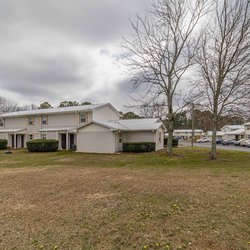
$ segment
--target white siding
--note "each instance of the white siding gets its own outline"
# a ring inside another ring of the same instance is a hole
[[[46,137],[46,139],[58,139],[57,134],[57,132],[47,132]]]
[[[79,132],[77,135],[77,150],[78,152],[97,153],[115,153],[114,146],[114,139],[113,132],[105,131],[99,131],[97,132]]]
[[[28,116],[23,116],[25,117],[17,117],[9,118],[5,118],[5,129],[26,129],[28,134],[31,134],[40,129],[40,127],[39,120],[40,118],[36,116],[32,116],[33,121],[33,125],[29,125],[28,122]]]
[[[113,132],[108,129],[108,128],[92,123],[78,130],[77,137],[77,150],[78,152],[99,153],[115,153],[115,144],[114,137],[115,139]]]
[[[136,132],[126,132],[125,135],[125,142],[152,142],[156,141],[154,139],[154,133],[152,131],[148,131],[142,132],[144,131],[140,131]]]
[[[115,120],[119,120],[120,118],[120,117],[117,112],[114,111],[111,107],[107,106],[103,107],[93,111],[93,120],[96,121],[104,121]]]
[[[97,131],[95,132],[102,131],[110,131],[110,129],[99,125],[97,124],[91,123],[93,124],[90,124],[78,130],[80,132],[90,132]]]
[[[157,131],[153,132],[154,131],[136,132],[126,132],[125,135],[125,142],[155,142],[155,150],[157,151],[164,148],[164,130],[161,128],[160,127]]]
[[[28,117],[14,117],[12,118],[5,118],[5,129],[22,128],[24,128],[28,126]]]
[[[42,125],[42,128],[53,127],[74,127],[78,126],[79,122],[79,119],[78,114],[74,113],[67,113],[63,114],[59,114],[49,115],[48,118],[48,125]]]
[[[7,133],[0,133],[0,139],[7,139],[8,141],[8,137]]]

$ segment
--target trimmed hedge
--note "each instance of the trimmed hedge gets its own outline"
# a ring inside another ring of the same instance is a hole
[[[123,143],[123,151],[126,152],[150,152],[155,150],[155,143],[151,142],[132,142],[128,143]]]
[[[178,147],[178,139],[174,138],[173,137],[173,141],[172,146],[174,147]],[[168,138],[165,138],[164,141],[164,146],[168,146],[167,145]]]
[[[8,141],[5,139],[0,139],[0,149],[7,149],[7,145]]]
[[[27,149],[31,152],[53,152],[58,150],[58,146],[59,142],[58,140],[50,139],[37,139],[29,141],[25,144],[27,144]]]

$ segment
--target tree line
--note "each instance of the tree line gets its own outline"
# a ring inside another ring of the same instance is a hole
[[[193,114],[194,116],[194,123],[195,129],[201,129],[205,132],[208,131],[212,131],[213,127],[212,119],[213,115],[210,111],[204,111],[196,109],[195,109]],[[177,129],[192,129],[192,115],[190,111],[183,111],[175,114],[174,119],[174,128]],[[223,126],[230,124],[231,125],[237,125],[242,124],[248,121],[244,116],[238,115],[224,115],[226,116],[221,116],[218,123],[218,127],[219,131]],[[126,112],[124,113],[120,112],[122,116],[122,119],[141,119],[149,117],[159,118],[163,122],[167,129],[168,124],[168,121],[165,119],[161,119],[161,117],[157,116],[151,116],[139,115],[135,113],[130,111],[131,112]]]
[[[8,113],[17,111],[21,111],[39,109],[46,109],[53,108],[53,107],[49,102],[45,101],[38,105],[33,104],[21,106],[16,102],[12,100],[0,96],[0,114],[3,113]],[[58,108],[61,107],[79,106],[82,105],[90,105],[93,103],[86,101],[82,102],[74,101],[63,101],[59,103]]]

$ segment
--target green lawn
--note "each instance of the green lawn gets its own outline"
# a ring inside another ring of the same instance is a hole
[[[12,155],[7,155],[0,151],[0,249],[181,249],[195,249],[199,250],[214,249],[238,249],[247,250],[250,246],[250,222],[249,218],[250,196],[250,154],[243,152],[220,151],[217,162],[208,160],[208,149],[194,148],[176,148],[174,157],[167,157],[164,152],[141,154],[119,154],[113,155],[87,154],[71,152],[39,153],[30,153],[25,150],[15,150]]]
[[[185,147],[187,148],[176,148],[174,151],[174,156],[170,157],[166,156],[164,151],[142,154],[127,154],[123,153],[114,155],[104,154],[87,154],[68,151],[60,151],[53,153],[30,153],[25,150],[14,150],[12,155],[6,155],[3,150],[0,155],[0,168],[7,168],[40,167],[52,167],[65,166],[65,162],[72,167],[91,167],[124,168],[138,169],[145,168],[161,170],[165,170],[175,168],[196,169],[194,168],[203,169],[233,171],[250,171],[250,153],[234,151],[225,151],[223,150],[219,151],[218,161],[209,161],[208,149]]]

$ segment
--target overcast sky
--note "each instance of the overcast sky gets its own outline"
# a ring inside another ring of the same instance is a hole
[[[0,0],[0,84],[1,96],[17,101],[21,105],[34,103],[38,104],[44,101],[48,101],[56,106],[60,101],[68,100],[89,101],[96,103],[110,102],[119,109],[126,110],[122,107],[130,102],[129,95],[131,88],[128,77],[123,74],[122,65],[116,60],[122,36],[127,36],[131,30],[128,18],[133,18],[137,12],[142,13],[150,0],[41,0]]]

